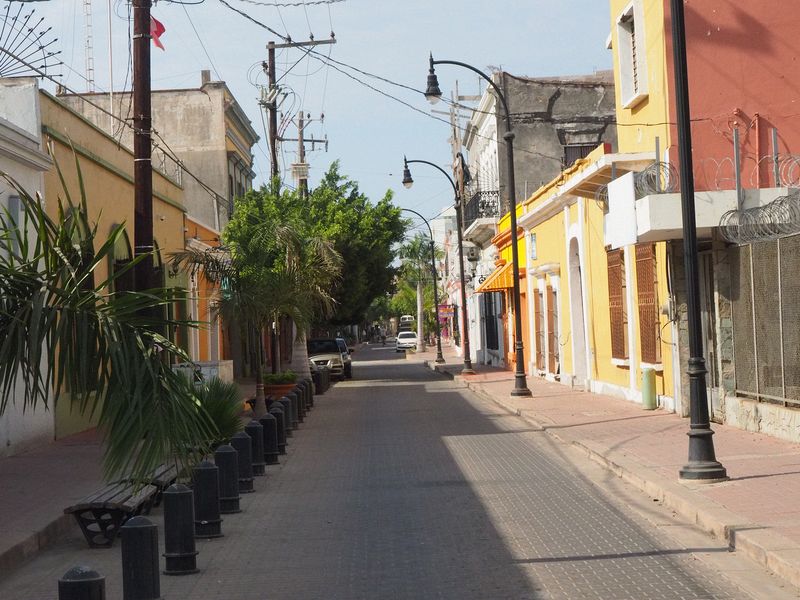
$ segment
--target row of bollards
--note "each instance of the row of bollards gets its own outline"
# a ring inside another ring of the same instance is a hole
[[[214,463],[204,459],[192,470],[192,488],[177,482],[163,492],[165,543],[165,575],[186,575],[198,572],[195,539],[211,539],[223,536],[221,515],[241,512],[240,494],[254,491],[254,476],[264,476],[266,464],[279,464],[279,455],[286,454],[287,438],[313,407],[315,390],[322,389],[314,382],[302,380],[286,396],[268,403],[268,412],[258,420],[253,420],[227,444],[219,446],[214,452]],[[123,600],[160,600],[160,575],[157,525],[141,515],[130,518],[120,529],[122,565]],[[105,600],[105,577],[88,567],[80,566],[70,569],[58,582],[58,600]]]

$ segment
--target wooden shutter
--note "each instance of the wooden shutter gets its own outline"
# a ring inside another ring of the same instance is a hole
[[[542,301],[542,293],[537,289],[534,293],[534,311],[535,315],[536,345],[536,366],[538,370],[544,370],[544,331],[543,327],[544,323]]]
[[[651,244],[636,245],[637,297],[641,350],[641,360],[646,363],[655,364],[660,361],[658,337],[658,316],[656,291],[655,246]]]
[[[622,258],[623,250],[612,250],[607,252],[607,260],[611,338],[612,358],[627,359],[627,348],[625,330],[627,325],[625,315],[624,278],[624,266]]]

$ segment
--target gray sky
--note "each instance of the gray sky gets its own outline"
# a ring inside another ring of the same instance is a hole
[[[307,40],[310,31],[317,40],[328,38],[332,28],[338,43],[316,50],[360,69],[421,90],[426,82],[428,52],[432,51],[435,58],[465,61],[484,71],[497,66],[517,75],[538,76],[584,74],[611,67],[611,56],[604,46],[610,27],[608,0],[511,0],[446,2],[431,0],[348,0],[326,4],[278,8],[266,5],[274,0],[225,0],[230,4],[296,41]],[[396,191],[395,202],[432,218],[451,201],[451,189],[444,177],[433,169],[419,164],[414,170],[415,186],[406,191],[400,183],[403,155],[447,165],[450,159],[448,126],[381,95],[294,48],[278,54],[278,75],[295,94],[281,107],[286,111],[302,109],[316,119],[324,112],[324,124],[314,123],[306,129],[306,136],[329,136],[329,152],[306,150],[311,167],[311,186],[334,159],[340,159],[343,172],[359,182],[362,191],[376,201],[390,188]],[[266,43],[276,37],[223,5],[219,0],[184,0],[184,4],[158,0],[152,14],[167,27],[161,39],[167,50],[152,49],[153,88],[199,87],[201,69],[210,69],[227,83],[262,138],[254,152],[258,184],[269,171],[268,151],[257,100],[260,92],[255,84],[267,83],[259,64],[266,59]],[[54,30],[65,66],[59,68],[67,85],[77,91],[85,91],[85,30],[82,0],[51,0],[29,4]],[[115,89],[130,88],[126,0],[111,0]],[[93,26],[95,81],[97,90],[108,90],[108,0],[93,0]],[[437,67],[441,89],[447,97],[457,78],[462,95],[477,93],[477,76],[456,67]],[[431,108],[423,96],[345,69],[355,76],[429,114]],[[284,144],[282,164],[289,165],[296,160],[296,143]],[[297,137],[290,125],[284,136]],[[282,4],[301,0],[276,0]]]

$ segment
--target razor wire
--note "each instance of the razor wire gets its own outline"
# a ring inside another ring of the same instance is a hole
[[[758,241],[772,240],[789,235],[800,233],[800,190],[791,190],[787,196],[780,196],[768,204],[763,206],[741,210],[730,210],[722,215],[719,225],[721,235],[726,241],[736,244],[745,244]]]

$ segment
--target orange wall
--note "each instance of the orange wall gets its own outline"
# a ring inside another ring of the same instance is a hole
[[[685,5],[690,104],[692,124],[695,183],[698,190],[735,188],[733,162],[733,128],[738,125],[740,132],[742,179],[744,188],[774,187],[770,160],[764,158],[772,155],[771,128],[778,127],[780,154],[800,153],[800,90],[795,77],[800,59],[800,45],[797,40],[800,29],[800,5],[795,2],[777,3],[773,0],[689,0]],[[667,60],[670,84],[674,81],[669,1],[665,0]],[[677,164],[677,129],[672,125],[671,161]],[[674,86],[670,85],[670,122],[675,122]]]

